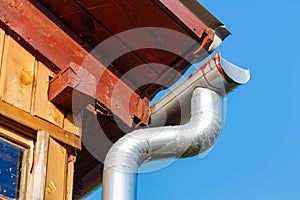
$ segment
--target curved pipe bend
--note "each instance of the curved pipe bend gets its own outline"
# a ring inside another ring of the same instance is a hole
[[[148,161],[175,157],[178,158],[192,156],[205,151],[215,143],[222,127],[223,119],[223,107],[222,103],[223,97],[211,90],[199,87],[194,89],[191,104],[191,118],[189,122],[180,126],[171,126],[142,129],[136,130],[126,135],[114,144],[108,153],[105,160],[103,183],[103,193],[102,191],[103,200],[131,200],[135,199],[136,174],[141,164]]]

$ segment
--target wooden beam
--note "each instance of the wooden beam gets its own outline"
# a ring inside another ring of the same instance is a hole
[[[40,59],[47,62],[48,66],[52,63],[51,69],[57,72],[69,64],[71,59],[74,62],[80,63],[83,61],[85,52],[77,43],[57,26],[27,0],[0,0],[0,26],[10,35],[28,49],[32,53]]]
[[[30,133],[44,130],[44,131],[48,132],[51,137],[65,144],[69,145],[78,149],[81,149],[81,141],[80,137],[72,133],[65,131],[61,128],[42,119],[34,116],[14,106],[3,101],[0,101],[0,124],[6,125],[5,126],[9,125],[13,126],[9,128],[14,128],[16,124],[17,125],[16,127],[22,130],[21,127],[24,126],[26,130],[31,130]],[[28,136],[32,137],[32,135]],[[27,133],[26,131],[25,134]]]
[[[62,71],[50,81],[49,96],[49,100],[55,103],[63,106],[69,110],[72,111],[85,107],[89,102],[93,102],[90,98],[96,99],[130,127],[132,126],[133,120],[136,116],[142,122],[146,124],[149,119],[148,117],[150,112],[149,105],[144,104],[144,110],[139,110],[139,102],[150,102],[145,100],[141,100],[133,91],[118,78],[108,75],[112,72],[108,70],[94,72],[100,75],[93,77],[88,71],[84,72],[81,67],[72,62],[69,67]],[[89,57],[92,61],[93,57]],[[90,63],[88,59],[86,63]],[[87,66],[93,66],[92,64]]]
[[[59,70],[66,69],[72,63],[85,69],[96,78],[96,83],[98,83],[96,90],[96,99],[100,101],[103,105],[110,109],[114,109],[114,114],[129,125],[131,125],[139,100],[139,95],[135,93],[132,89],[93,57],[82,47],[41,12],[28,1],[26,0],[0,0],[0,26],[8,33],[18,41],[37,57],[48,61],[48,67],[51,67],[52,62],[52,70],[58,72]],[[111,98],[113,93],[117,95],[112,106]],[[129,108],[130,116],[128,116],[127,108],[129,103],[131,107]]]

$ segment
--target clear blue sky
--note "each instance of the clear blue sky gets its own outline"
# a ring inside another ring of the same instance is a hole
[[[227,96],[227,109],[225,125],[218,142],[211,153],[206,158],[201,159],[197,156],[192,158],[180,160],[161,170],[145,174],[138,175],[137,200],[187,200],[191,199],[202,200],[300,200],[300,130],[299,126],[300,100],[300,84],[298,83],[300,71],[299,57],[300,33],[300,1],[293,0],[285,1],[255,0],[249,1],[223,0],[201,0],[200,2],[221,21],[226,24],[232,35],[226,39],[218,50],[221,51],[223,57],[240,66],[251,69],[251,81]],[[85,199],[92,200],[101,199],[101,188]]]

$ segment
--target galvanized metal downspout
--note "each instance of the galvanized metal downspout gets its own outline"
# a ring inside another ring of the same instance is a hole
[[[222,127],[223,117],[223,96],[237,86],[249,80],[249,72],[239,69],[232,65],[227,66],[227,74],[224,72],[225,68],[220,68],[219,62],[221,58],[213,59],[215,64],[208,63],[209,67],[209,71],[194,75],[198,80],[192,84],[182,83],[172,90],[175,94],[186,86],[185,95],[190,96],[188,91],[192,91],[191,106],[191,112],[189,122],[183,125],[148,128],[134,131],[126,135],[114,144],[108,153],[105,160],[103,183],[103,190],[102,194],[103,200],[135,200],[136,175],[141,164],[148,161],[167,158],[178,158],[192,156],[208,149],[215,143]],[[171,96],[166,95],[160,104],[163,106],[158,106],[155,113],[159,113],[165,107],[171,109],[176,99]],[[157,126],[164,122],[160,113],[156,119]],[[220,91],[222,83],[224,92]],[[205,65],[202,70],[205,69]],[[182,99],[186,98],[180,97]]]
[[[141,164],[146,161],[175,157],[185,157],[197,154],[206,150],[215,143],[222,126],[222,97],[215,92],[208,89],[200,88],[195,88],[192,100],[193,113],[190,122],[181,126],[160,127],[146,129],[136,130],[120,139],[110,150],[106,158],[103,181],[103,200],[131,200],[135,199],[136,174]]]

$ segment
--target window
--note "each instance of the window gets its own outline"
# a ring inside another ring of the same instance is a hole
[[[31,166],[32,161],[34,144],[32,140],[27,138],[20,133],[12,130],[7,127],[0,125],[0,200],[5,199],[5,200],[16,199],[22,200],[27,198],[27,190],[29,170]]]
[[[25,149],[10,142],[1,138],[0,139],[0,195],[7,197],[11,199],[17,199],[19,195],[20,180],[21,176],[22,165],[22,161]]]

